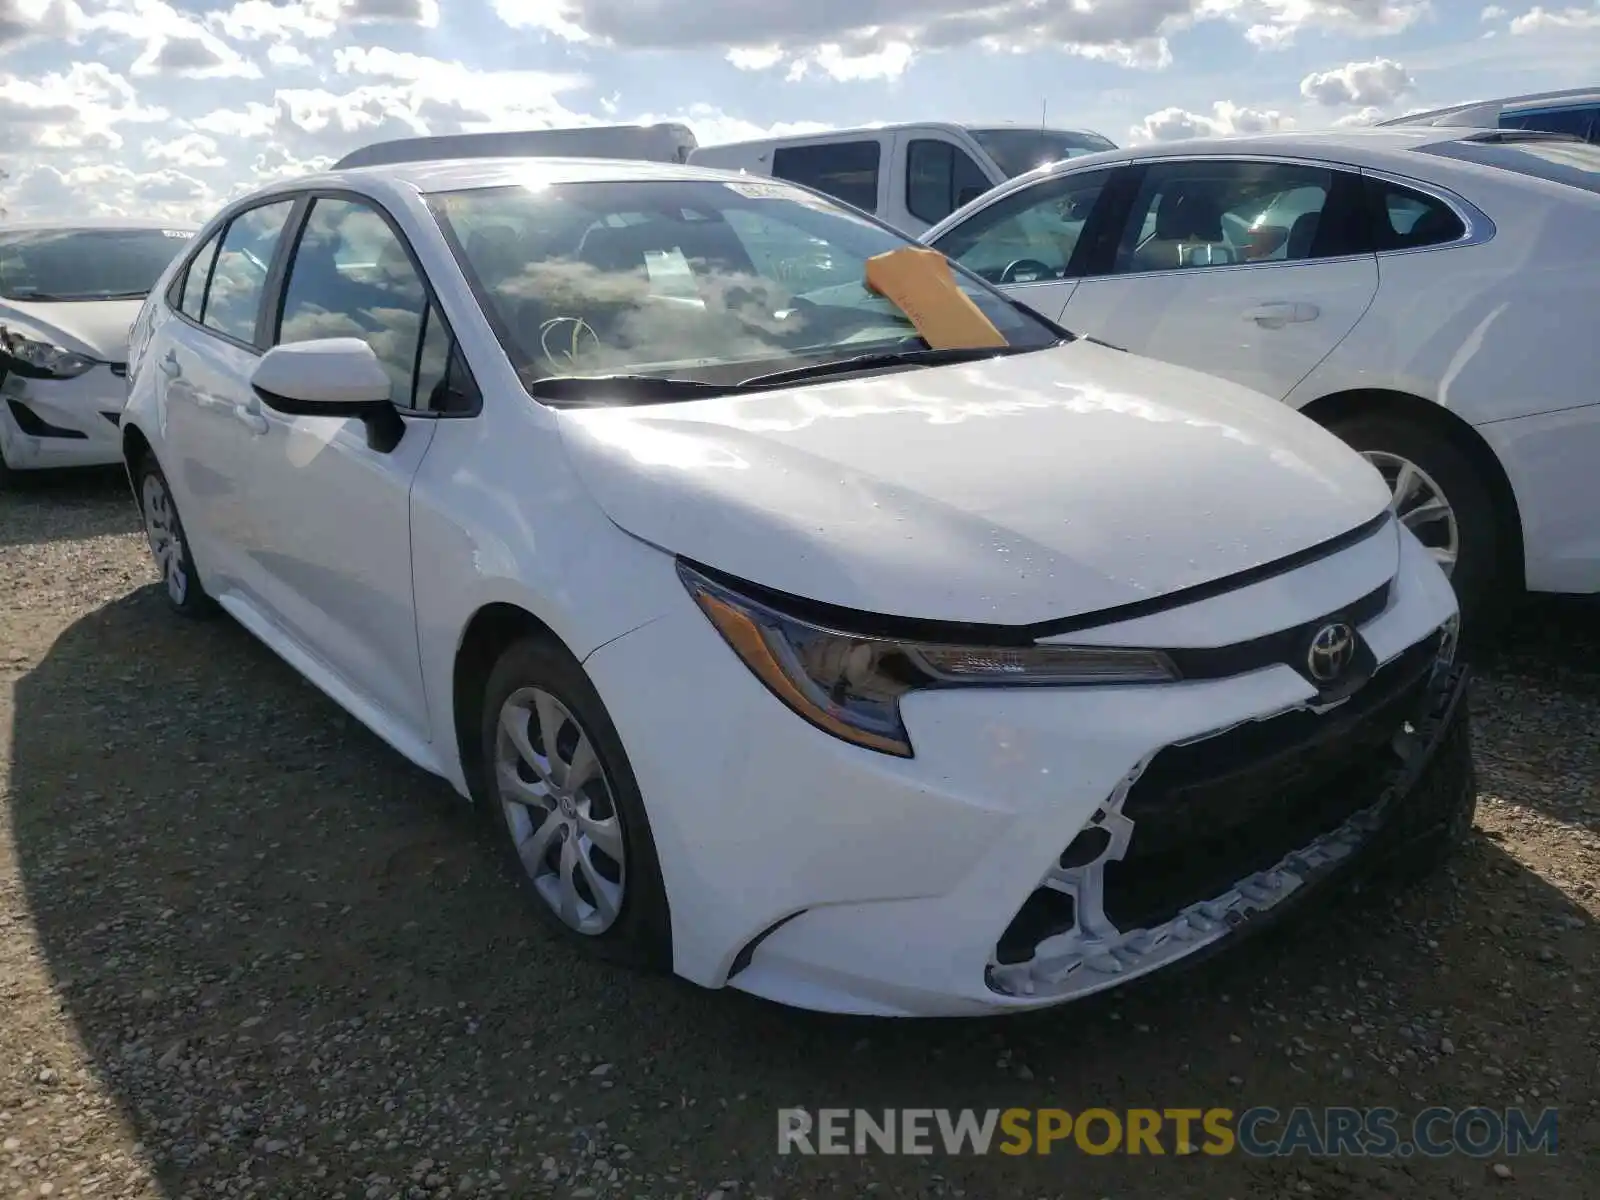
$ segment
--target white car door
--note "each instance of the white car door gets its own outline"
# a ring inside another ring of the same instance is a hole
[[[1119,166],[1109,166],[1048,177],[1032,186],[1006,193],[938,235],[930,245],[1052,321],[1058,320],[1073,294],[1085,269],[1081,235]]]
[[[1080,282],[1057,319],[1066,327],[1134,352],[1224,377],[1281,400],[1341,342],[1365,313],[1378,289],[1378,268],[1365,225],[1359,173],[1294,162],[1209,158],[1153,161],[1144,167],[1107,272]]]
[[[406,429],[392,449],[370,444],[366,424],[356,419],[289,416],[257,404],[253,451],[256,534],[250,551],[268,616],[362,699],[417,740],[429,740],[413,602],[409,492],[436,430],[435,390],[451,362],[451,338],[400,235],[370,203],[349,196],[322,195],[310,204],[293,257],[285,266],[277,344],[334,336],[359,336],[368,342],[392,377],[392,398]]]
[[[254,400],[247,382],[259,358],[258,321],[272,259],[294,201],[285,199],[244,210],[199,248],[184,273],[154,361],[143,368],[152,371],[165,416],[166,471],[208,586],[217,594],[246,586],[251,573],[243,556],[255,510],[250,495],[251,455],[246,407]]]

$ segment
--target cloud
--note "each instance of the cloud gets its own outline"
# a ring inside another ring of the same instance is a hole
[[[123,144],[117,125],[161,121],[168,117],[166,110],[142,105],[131,82],[99,63],[73,63],[64,71],[47,73],[35,79],[0,75],[0,145],[11,152],[116,149]]]
[[[961,47],[977,47],[998,53],[1043,50],[1145,69],[1162,69],[1171,63],[1170,37],[1203,21],[1226,21],[1240,28],[1258,46],[1288,45],[1302,30],[1324,30],[1359,36],[1400,32],[1430,12],[1430,0],[1077,0],[1050,4],[1037,0],[991,0],[975,5],[968,0],[769,0],[755,5],[745,0],[491,0],[501,20],[514,27],[537,29],[565,41],[628,48],[717,50],[743,70],[783,70],[792,81],[816,73],[838,80],[894,78],[920,54]]]
[[[1349,63],[1339,68],[1307,75],[1300,83],[1300,93],[1321,106],[1333,107],[1347,105],[1388,106],[1416,86],[1405,66],[1386,57],[1370,61]]]
[[[1220,137],[1242,134],[1260,133],[1293,128],[1295,121],[1275,110],[1264,110],[1245,107],[1224,100],[1213,102],[1211,115],[1196,114],[1177,107],[1170,107],[1149,115],[1130,129],[1130,140],[1135,143],[1160,142],[1200,137]]]
[[[73,39],[81,26],[82,12],[75,0],[0,0],[0,51],[6,51],[39,39]]]
[[[227,161],[218,153],[218,144],[214,138],[198,133],[190,133],[165,141],[154,138],[146,140],[142,148],[146,158],[154,162],[168,163],[174,166],[196,168],[227,166]]]
[[[1369,106],[1340,117],[1333,123],[1338,128],[1354,128],[1370,126],[1376,124],[1384,115],[1382,109],[1373,106]]]
[[[200,79],[260,77],[260,69],[190,14],[182,12],[164,0],[101,0],[101,7],[81,20],[83,29],[116,34],[142,44],[142,50],[129,71],[135,77],[172,76]]]
[[[1587,7],[1569,7],[1551,10],[1540,6],[1536,6],[1510,22],[1509,29],[1512,34],[1524,34],[1555,29],[1580,30],[1600,29],[1600,1]]]

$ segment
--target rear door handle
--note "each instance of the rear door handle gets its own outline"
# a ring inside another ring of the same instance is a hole
[[[1243,314],[1244,319],[1253,321],[1266,328],[1280,328],[1289,323],[1300,323],[1314,320],[1321,314],[1318,306],[1308,302],[1269,302],[1247,309]]]
[[[159,367],[163,374],[171,378],[178,378],[182,373],[181,365],[174,351],[169,350],[166,356],[159,360]]]

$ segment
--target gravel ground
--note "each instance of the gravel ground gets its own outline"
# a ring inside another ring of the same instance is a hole
[[[41,480],[0,499],[0,1193],[17,1196],[570,1197],[1150,1196],[1240,1200],[1501,1195],[1554,1200],[1600,1196],[1600,1035],[1594,999],[1600,962],[1600,613],[1581,606],[1538,604],[1481,680],[1476,702],[1483,805],[1471,845],[1447,871],[1408,891],[1367,893],[1299,931],[1259,942],[1186,977],[1058,1012],[1002,1022],[879,1023],[818,1017],[595,965],[541,935],[475,824],[447,788],[412,769],[226,619],[196,626],[167,617],[152,582],[124,483],[116,476]],[[1560,1153],[1505,1161],[1103,1157],[779,1158],[777,1107],[1250,1106],[1257,1104],[1560,1106]]]

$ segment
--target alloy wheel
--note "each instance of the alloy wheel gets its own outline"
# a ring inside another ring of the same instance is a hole
[[[496,730],[494,763],[497,794],[520,861],[540,898],[566,926],[584,935],[597,936],[608,931],[620,916],[626,887],[626,851],[621,823],[610,783],[592,737],[566,705],[542,687],[524,687],[512,693],[501,707]]]
[[[1391,489],[1391,509],[1400,521],[1430,552],[1447,577],[1452,575],[1460,550],[1460,531],[1456,515],[1443,490],[1433,478],[1418,465],[1401,456],[1386,451],[1368,450],[1361,453],[1378,469]]]
[[[162,573],[169,598],[177,605],[183,605],[188,595],[189,583],[186,565],[187,555],[181,524],[164,481],[158,474],[151,472],[145,475],[142,487],[143,510],[148,543],[157,567]]]

